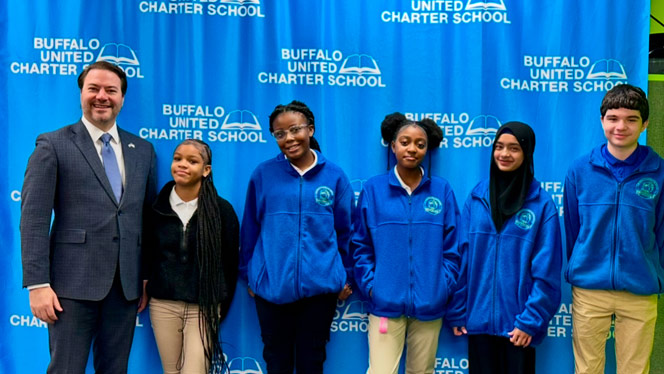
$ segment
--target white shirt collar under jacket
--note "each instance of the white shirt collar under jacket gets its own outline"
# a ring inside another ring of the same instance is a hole
[[[197,208],[198,198],[192,200],[188,202],[184,202],[177,194],[175,190],[175,186],[174,185],[169,197],[169,202],[173,210],[178,216],[182,222],[185,228],[193,215]]]
[[[406,184],[403,181],[400,176],[397,169],[397,167],[395,164],[394,171],[395,175],[397,179],[401,185],[406,191],[409,195],[412,195],[412,191],[410,187]],[[424,173],[424,171],[422,167],[420,167],[421,174],[423,175]]]

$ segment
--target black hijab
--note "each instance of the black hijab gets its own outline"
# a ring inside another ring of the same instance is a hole
[[[524,123],[515,121],[503,124],[498,130],[495,137],[491,155],[490,178],[489,188],[490,190],[490,203],[492,218],[497,231],[501,230],[503,223],[522,208],[534,176],[533,154],[535,146],[535,135],[531,127]],[[494,158],[495,144],[501,135],[506,133],[514,135],[517,139],[522,149],[524,155],[524,159],[522,165],[512,172],[506,172],[500,171],[495,162]]]

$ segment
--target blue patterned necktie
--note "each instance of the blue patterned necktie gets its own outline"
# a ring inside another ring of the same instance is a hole
[[[110,144],[112,137],[109,133],[105,133],[101,136],[102,146],[101,154],[105,170],[115,196],[119,203],[122,195],[122,180],[116,156],[114,151]]]

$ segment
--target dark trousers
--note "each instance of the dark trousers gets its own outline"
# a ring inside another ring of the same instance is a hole
[[[298,374],[323,374],[323,364],[326,358],[326,345],[330,335],[330,328],[336,308],[337,294],[324,294],[302,299],[289,304],[274,304],[256,295],[255,298],[262,339],[264,344],[263,356],[267,364],[268,374],[293,374],[295,368]]]
[[[535,348],[531,346],[524,348],[515,346],[510,342],[509,338],[491,335],[468,335],[468,346],[469,374],[535,374]]]
[[[48,374],[84,374],[89,354],[91,343],[93,343],[93,362],[96,373],[120,374],[127,373],[128,361],[136,322],[137,300],[127,301],[124,295],[117,273],[114,282],[108,295],[100,301],[90,301],[59,298],[63,311],[57,314],[58,319],[55,323],[48,326],[49,336],[49,345],[51,360],[47,370]]]

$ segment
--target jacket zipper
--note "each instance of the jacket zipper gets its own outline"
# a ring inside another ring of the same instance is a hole
[[[182,261],[182,256],[188,253],[188,248],[187,233],[189,229],[191,221],[192,216],[185,227],[182,223],[177,213],[173,212],[173,214],[166,213],[161,211],[162,210],[155,209],[156,212],[161,215],[167,217],[175,217],[179,224],[177,225],[180,233],[180,241],[179,250],[177,254],[177,261]]]
[[[496,322],[495,324],[496,316],[496,310],[497,288],[497,271],[494,270],[497,266],[499,246],[501,237],[499,233],[497,233],[496,238],[496,242],[494,254],[494,261],[493,282],[493,286],[492,309],[492,314],[491,323],[492,327],[490,331],[496,332]]]
[[[412,278],[413,272],[413,259],[412,236],[412,194],[409,194],[408,197],[408,240],[409,262],[409,292],[408,299],[409,297],[409,302],[407,306],[407,315],[410,316],[413,310],[412,306],[414,305],[413,294],[413,282]]]
[[[295,292],[298,299],[301,299],[300,292],[300,273],[301,269],[300,265],[301,259],[301,246],[302,224],[302,196],[303,182],[303,178],[304,177],[300,176],[299,181],[299,188],[298,211],[298,237],[296,249],[296,260],[295,267],[296,265],[295,274]]]
[[[187,234],[189,227],[189,223],[192,221],[189,221],[186,226],[184,226],[180,225],[181,231],[180,252],[180,261],[184,255],[188,254],[187,241]]]
[[[491,300],[491,307],[490,330],[488,331],[496,332],[496,323],[495,323],[497,291],[497,271],[494,270],[493,272],[492,292],[493,296]],[[500,245],[500,238],[501,240],[500,232],[496,228],[494,223],[493,225],[496,230],[496,235],[494,255],[494,269],[497,267],[498,257],[498,253]],[[491,214],[490,204],[483,198],[479,198],[487,210],[489,215],[490,219],[492,219]]]
[[[615,258],[617,250],[619,225],[618,224],[622,189],[626,181],[639,174],[645,173],[637,168],[630,174],[626,176],[623,180],[619,182],[617,186],[616,199],[616,208],[614,218],[614,223],[612,241],[610,257],[610,281],[612,289],[616,290],[615,276],[616,270],[615,272],[616,262]],[[615,178],[611,170],[603,165],[601,166],[611,177]]]
[[[615,259],[616,255],[617,247],[618,232],[619,228],[618,221],[619,216],[621,195],[623,184],[625,180],[624,180],[618,184],[616,199],[616,206],[614,220],[613,237],[611,249],[611,261],[610,278],[612,289],[616,290],[615,277],[615,269],[616,263]]]

